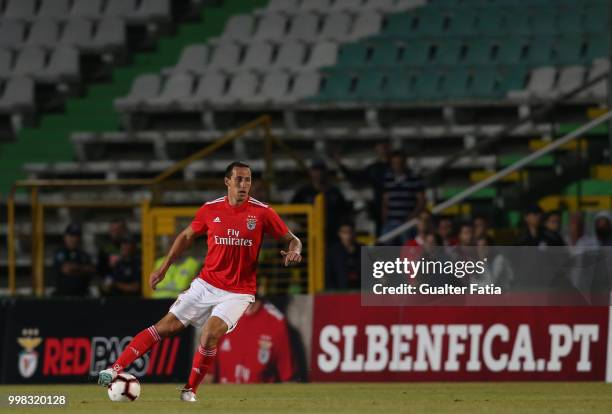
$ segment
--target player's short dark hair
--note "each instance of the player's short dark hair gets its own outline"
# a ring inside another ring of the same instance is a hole
[[[228,165],[225,171],[225,177],[227,178],[231,178],[233,169],[237,167],[240,168],[247,168],[251,169],[251,167],[247,164],[243,162],[238,161],[234,161]]]

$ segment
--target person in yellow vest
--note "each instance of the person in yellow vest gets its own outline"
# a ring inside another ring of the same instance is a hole
[[[168,270],[164,279],[157,285],[155,290],[153,290],[152,295],[153,298],[174,298],[180,293],[188,288],[192,280],[199,272],[201,265],[195,258],[188,256],[184,256],[177,260]],[[164,261],[166,257],[161,257],[156,260],[154,265],[154,269],[158,269]]]

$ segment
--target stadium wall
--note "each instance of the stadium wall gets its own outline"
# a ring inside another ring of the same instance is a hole
[[[322,294],[317,296],[301,295],[271,300],[287,317],[298,369],[296,380],[319,382],[350,381],[612,381],[612,321],[609,307],[590,307],[440,308],[362,307],[360,294]],[[0,302],[0,383],[68,383],[91,382],[97,370],[110,364],[135,333],[166,313],[171,300],[115,299],[49,300],[11,299]],[[180,382],[188,371],[197,334],[187,329],[179,338],[166,340],[131,368],[135,375],[145,377],[147,382]]]

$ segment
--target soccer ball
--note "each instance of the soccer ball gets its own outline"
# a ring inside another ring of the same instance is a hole
[[[128,401],[134,401],[139,397],[141,388],[138,380],[133,375],[126,373],[119,373],[117,376],[108,387],[108,395],[110,400],[123,402]]]

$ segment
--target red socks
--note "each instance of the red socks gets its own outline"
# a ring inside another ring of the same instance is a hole
[[[193,360],[192,369],[187,383],[185,387],[187,389],[192,389],[194,393],[196,392],[198,387],[206,375],[208,369],[216,355],[217,349],[216,347],[210,348],[205,348],[200,345],[197,352],[195,354]]]
[[[137,334],[123,351],[120,356],[112,367],[115,371],[120,372],[138,358],[143,355],[152,348],[155,344],[161,340],[161,338],[154,325]]]

